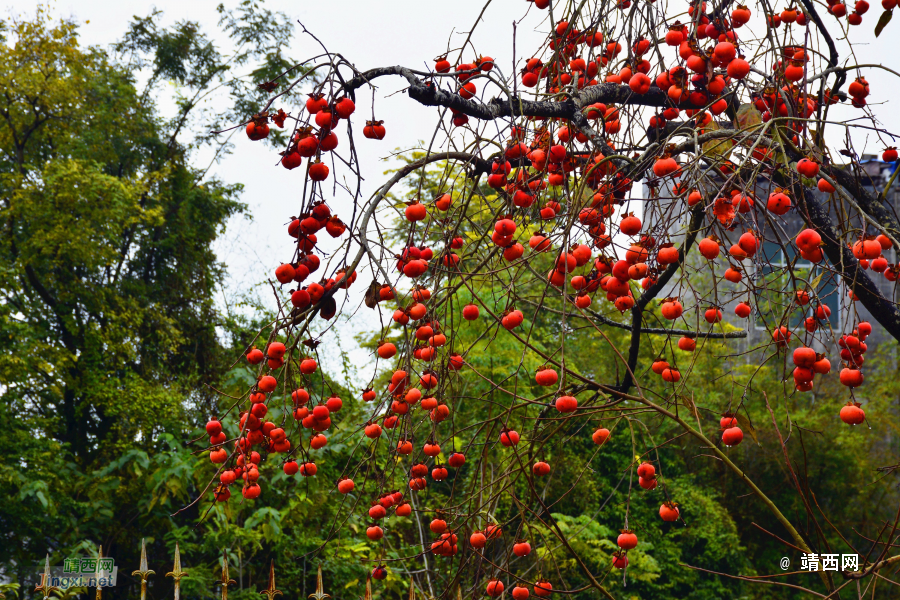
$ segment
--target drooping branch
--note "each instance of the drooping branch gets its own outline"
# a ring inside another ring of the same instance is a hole
[[[446,161],[455,161],[473,165],[475,171],[485,172],[490,170],[489,163],[473,154],[460,152],[437,152],[418,160],[409,163],[401,168],[374,194],[362,216],[359,223],[357,241],[361,245],[356,255],[345,270],[349,273],[355,271],[365,255],[369,254],[374,264],[379,264],[378,258],[372,255],[367,235],[369,221],[382,200],[386,198],[392,187],[409,175],[417,170],[435,162]],[[322,308],[339,290],[339,286],[334,286],[323,294],[319,301],[302,310],[294,309],[291,313],[290,325],[298,325]]]
[[[747,475],[743,470],[739,467],[715,444],[698,429],[694,428],[678,415],[642,396],[629,396],[629,398],[641,403],[679,424],[686,432],[707,448],[739,478],[745,483],[789,534],[799,548],[808,553],[810,549],[805,539],[778,507]]]
[[[841,239],[826,208],[817,200],[813,192],[798,181],[792,181],[781,170],[775,170],[773,177],[781,186],[794,188],[795,195],[801,203],[800,209],[808,223],[820,232],[823,242],[823,251],[832,265],[840,274],[847,287],[853,291],[873,317],[896,339],[900,341],[900,309],[882,294],[867,273],[861,269],[851,250]],[[845,169],[834,169],[828,172],[854,199],[860,208],[874,220],[880,223],[893,237],[900,233],[900,226],[895,218],[873,193],[862,186],[858,178]],[[729,138],[728,130],[719,130],[702,134],[701,139]],[[764,147],[775,147],[774,141],[761,135],[755,139]],[[692,139],[676,147],[678,151],[696,150]],[[803,157],[790,147],[783,147],[791,160],[798,160]]]
[[[679,335],[699,338],[716,339],[741,339],[747,337],[747,331],[743,330],[724,332],[699,331],[675,328],[643,327],[640,333],[655,335]],[[588,309],[583,309],[584,315],[577,313],[566,313],[542,305],[541,310],[556,314],[566,314],[571,318],[582,318],[589,321],[595,321],[612,327],[629,331],[633,330],[632,325],[615,321],[595,311]],[[520,297],[518,299],[533,306],[539,306],[536,302]],[[574,297],[568,296],[569,301],[573,301]]]
[[[800,210],[804,217],[821,235],[823,244],[822,249],[831,264],[839,273],[846,286],[858,297],[860,302],[894,339],[900,340],[900,312],[896,304],[883,296],[874,282],[860,266],[849,247],[843,243],[834,226],[826,208],[820,204],[811,191],[800,185],[795,185],[794,190],[800,204]]]
[[[679,250],[679,259],[674,263],[670,264],[654,283],[643,292],[632,309],[632,334],[630,342],[626,373],[618,389],[626,393],[634,383],[632,374],[637,367],[644,310],[648,305],[665,287],[675,274],[681,267],[701,228],[705,214],[702,203],[698,203],[691,211],[691,216],[685,238]]]

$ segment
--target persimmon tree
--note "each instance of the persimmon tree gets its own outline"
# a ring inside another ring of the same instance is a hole
[[[663,477],[667,444],[684,437],[703,455],[726,466],[770,514],[773,542],[802,553],[825,552],[822,529],[834,527],[795,474],[787,406],[754,390],[754,374],[766,364],[782,364],[785,398],[815,390],[818,382],[839,376],[847,403],[833,419],[842,426],[863,424],[868,416],[855,393],[862,387],[867,337],[879,326],[892,341],[900,339],[900,309],[881,281],[895,282],[900,271],[891,261],[900,226],[884,189],[866,178],[850,141],[858,129],[878,138],[884,162],[897,162],[892,133],[881,128],[867,101],[894,72],[889,65],[854,65],[852,43],[869,3],[783,6],[635,1],[524,4],[518,25],[546,32],[544,43],[514,56],[514,73],[470,43],[441,52],[431,68],[359,65],[319,42],[323,51],[262,85],[273,96],[242,127],[251,141],[286,130],[279,163],[298,175],[285,238],[293,245],[272,269],[279,314],[245,352],[259,377],[240,397],[221,397],[220,412],[206,426],[216,472],[207,489],[221,504],[238,488],[247,502],[262,495],[274,462],[285,474],[335,489],[340,507],[324,544],[350,522],[365,522],[367,538],[382,545],[370,569],[375,581],[417,565],[419,584],[435,595],[541,596],[585,592],[604,597],[640,544],[640,524],[629,520],[629,505],[637,493],[658,493],[660,520],[685,523]],[[601,572],[587,565],[571,531],[552,511],[560,499],[576,493],[611,438],[629,439],[634,457],[613,495],[626,507],[611,559]],[[433,106],[439,125],[416,134],[424,143],[368,197],[364,196],[356,145],[384,143],[403,124],[378,121],[375,89],[388,78],[404,82],[404,94],[383,101]],[[807,512],[786,513],[746,474],[734,449],[752,429],[747,404],[765,407],[784,449],[785,466]],[[369,387],[353,400],[329,393],[316,348],[329,343],[340,315],[378,325]],[[896,521],[864,553],[848,544],[842,551],[860,553],[860,564],[789,585],[814,595],[864,594],[884,568],[898,561]],[[729,340],[754,340],[763,327],[763,340],[725,358],[732,393],[725,405],[692,396],[692,382],[709,375],[696,365],[703,352],[723,352]],[[340,446],[353,448],[337,482],[315,480],[320,465],[329,460],[330,427],[359,400],[358,422],[342,422]],[[545,492],[572,439],[589,439],[594,448],[575,457],[579,474],[556,499]],[[572,350],[571,339],[588,331],[597,349],[591,357]],[[516,348],[510,370],[495,372],[492,352]],[[578,566],[578,585],[559,580],[561,560]],[[825,295],[841,295],[839,323],[834,321]],[[896,2],[885,0],[876,33],[884,29]],[[282,104],[301,89],[309,93],[305,106]],[[441,490],[439,507],[420,498],[433,487]],[[777,262],[762,249],[768,244],[792,259]],[[800,530],[796,519],[816,524]]]

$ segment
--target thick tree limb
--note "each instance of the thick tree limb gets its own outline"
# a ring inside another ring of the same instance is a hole
[[[405,77],[410,85],[407,92],[411,98],[426,106],[442,106],[466,115],[484,120],[493,120],[504,117],[530,116],[571,120],[585,107],[598,102],[609,104],[662,107],[673,106],[665,91],[653,85],[647,93],[642,95],[635,94],[629,86],[604,82],[584,88],[568,99],[557,101],[539,101],[527,100],[514,96],[507,98],[495,98],[485,103],[471,99],[464,99],[460,95],[439,89],[432,82],[424,82],[410,69],[400,66],[371,69],[347,81],[343,86],[348,93],[361,87],[380,77],[394,75]],[[683,102],[676,106],[685,109],[700,109],[706,106]]]
[[[895,237],[900,236],[900,225],[895,217],[880,200],[877,195],[863,186],[861,181],[848,169],[836,168],[827,172],[858,202],[860,208],[878,222]]]
[[[900,311],[896,305],[881,294],[876,285],[865,271],[861,269],[858,260],[854,257],[850,248],[842,242],[832,223],[827,209],[820,204],[811,191],[800,185],[795,185],[794,189],[801,213],[808,222],[812,226],[820,233],[823,243],[822,249],[831,264],[840,274],[846,286],[853,291],[867,310],[885,329],[895,339],[900,340]]]

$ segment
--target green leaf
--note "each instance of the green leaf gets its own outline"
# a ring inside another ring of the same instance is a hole
[[[748,418],[744,414],[738,413],[735,417],[739,425],[743,431],[749,434],[758,445],[760,445],[756,432],[755,428],[751,424]]]
[[[825,272],[821,272],[811,281],[810,285],[813,290],[818,290],[820,284],[823,276]]]
[[[892,17],[892,10],[885,10],[882,14],[876,26],[874,31],[877,38],[884,28],[890,21]]]

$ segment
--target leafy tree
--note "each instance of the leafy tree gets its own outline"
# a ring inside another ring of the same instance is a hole
[[[162,29],[158,13],[135,21],[113,53],[79,44],[76,23],[55,20],[40,7],[33,18],[13,20],[0,45],[0,81],[7,91],[0,102],[0,298],[2,415],[9,427],[0,444],[2,564],[21,578],[46,551],[64,553],[89,540],[127,558],[137,551],[132,539],[148,522],[162,533],[172,526],[165,510],[158,510],[166,497],[187,501],[193,490],[192,470],[190,453],[178,454],[200,415],[215,412],[216,400],[208,385],[220,382],[229,364],[223,349],[236,342],[246,323],[218,312],[213,299],[224,269],[210,248],[230,218],[243,214],[239,184],[226,184],[192,163],[195,149],[211,147],[218,157],[229,148],[210,141],[209,98],[222,107],[222,89],[234,115],[240,114],[259,92],[255,86],[286,60],[277,50],[291,37],[288,20],[247,1],[234,12],[220,7],[221,26],[239,49],[224,56],[193,22]],[[175,83],[179,110],[169,119],[157,112],[160,86]],[[169,474],[150,489],[144,487],[152,464]],[[136,89],[135,74],[145,68],[151,72],[144,90]],[[247,78],[235,68],[252,70]]]

